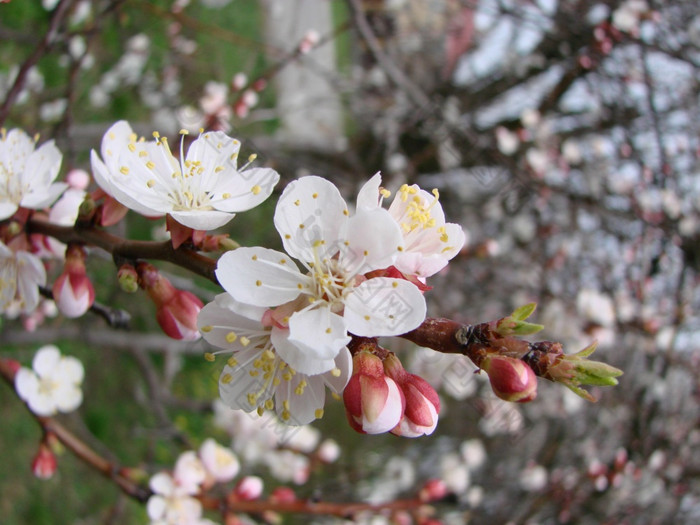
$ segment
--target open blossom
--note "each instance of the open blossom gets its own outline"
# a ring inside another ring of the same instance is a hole
[[[225,254],[219,259],[216,275],[223,288],[236,300],[246,304],[273,309],[273,316],[289,330],[288,337],[280,345],[273,334],[273,343],[278,356],[299,373],[318,374],[336,367],[335,359],[350,339],[348,332],[361,336],[389,336],[402,334],[415,328],[425,319],[426,307],[423,296],[417,287],[406,280],[381,277],[366,279],[363,274],[392,265],[403,244],[401,232],[395,221],[383,209],[361,210],[350,218],[346,204],[336,187],[321,177],[307,176],[289,184],[278,201],[274,221],[287,253],[259,247],[238,249]],[[304,273],[291,261],[290,256],[298,260],[304,267]]]
[[[127,122],[119,121],[110,128],[103,138],[101,147],[102,161],[93,149],[91,160],[95,179],[104,191],[132,210],[150,217],[168,214],[180,224],[196,230],[210,230],[222,226],[231,220],[236,212],[246,211],[263,202],[271,193],[280,176],[274,170],[267,168],[251,168],[240,171],[237,167],[240,142],[220,132],[208,132],[193,141],[185,156],[181,142],[179,159],[173,157],[166,138],[154,133],[155,141],[139,140]]]
[[[240,469],[240,464],[237,457],[230,448],[221,446],[214,439],[208,438],[201,446],[199,452],[199,456],[208,476],[218,482],[226,482],[232,480],[238,473]]]
[[[189,451],[182,454],[178,459],[172,474],[162,472],[154,475],[148,483],[153,493],[147,503],[147,512],[152,524],[165,525],[202,525],[210,522],[202,518],[202,507],[200,502],[192,496],[196,495],[201,489],[201,484],[205,481],[206,472],[202,463],[193,451]]]
[[[398,256],[394,264],[398,270],[408,276],[416,276],[422,279],[435,274],[447,265],[448,261],[457,255],[466,241],[465,231],[458,224],[446,223],[444,213],[439,202],[439,196],[436,189],[432,194],[416,186],[403,184],[388,209],[389,214],[400,226],[403,237],[403,250]],[[365,184],[358,195],[357,202],[358,210],[371,210],[379,208],[384,197],[388,197],[390,193],[380,187],[381,177],[378,172]]]
[[[53,203],[66,188],[67,184],[54,182],[58,174],[62,160],[62,156],[52,140],[35,149],[35,141],[20,129],[13,129],[6,133],[3,129],[0,138],[0,220],[10,217],[21,207],[33,209],[41,209]]]
[[[19,397],[27,403],[31,411],[40,416],[50,416],[58,412],[69,412],[74,410],[81,404],[83,397],[80,386],[84,376],[84,369],[82,364],[78,359],[68,356],[61,356],[60,350],[56,346],[48,345],[43,347],[35,354],[32,365],[32,369],[21,367],[15,377],[15,387]]]
[[[263,318],[268,318],[265,308],[243,305],[232,299],[229,294],[220,294],[214,301],[203,308],[198,319],[198,325],[204,337],[209,343],[232,352],[220,376],[219,385],[221,398],[227,406],[249,412],[256,410],[260,413],[266,410],[275,410],[285,423],[295,425],[305,424],[323,416],[326,386],[337,394],[341,393],[347,382],[351,371],[351,360],[349,352],[345,347],[340,350],[333,361],[333,367],[324,373],[309,375],[300,372],[292,367],[280,357],[280,349],[290,346],[288,328],[277,324],[263,324]]]
[[[46,285],[46,273],[43,265],[39,258],[29,252],[23,251],[14,252],[0,241],[0,313],[6,313],[17,310],[22,313],[31,313],[37,306],[39,302],[39,286]]]

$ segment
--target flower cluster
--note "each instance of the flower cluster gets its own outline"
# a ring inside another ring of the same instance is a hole
[[[160,472],[151,477],[149,485],[153,493],[147,503],[147,512],[152,524],[157,525],[175,524],[212,525],[214,522],[202,517],[203,510],[200,501],[194,497],[216,484],[229,482],[236,477],[240,469],[238,458],[231,450],[218,444],[212,439],[207,439],[201,446],[198,454],[193,451],[183,452],[177,460],[172,473]]]
[[[83,396],[80,386],[83,380],[84,369],[82,364],[77,358],[62,356],[59,349],[53,345],[47,345],[38,350],[33,359],[32,370],[24,367],[19,369],[15,377],[15,387],[19,397],[27,403],[31,411],[40,416],[50,416],[58,412],[70,412],[78,408],[82,402]]]
[[[353,215],[338,190],[330,181],[314,176],[306,176],[288,185],[277,203],[274,221],[286,253],[261,247],[241,248],[224,254],[218,262],[216,275],[225,292],[203,308],[197,322],[205,340],[230,354],[220,378],[220,396],[229,407],[262,413],[273,408],[286,424],[302,425],[322,416],[327,387],[335,396],[345,391],[346,406],[360,407],[362,394],[357,373],[350,379],[354,366],[347,346],[353,337],[395,336],[411,331],[425,320],[426,307],[423,295],[425,278],[442,269],[462,248],[466,236],[458,225],[446,224],[436,191],[433,195],[413,186],[403,186],[388,211],[379,206],[388,192],[380,187],[381,178],[377,174],[361,189]],[[413,410],[415,396],[427,400],[419,391],[428,384],[405,372],[399,365],[390,367],[396,377],[387,379],[383,402],[390,395],[392,416],[371,413],[363,423],[359,408],[350,420],[356,430],[375,433],[393,430],[400,435],[421,435],[434,430],[440,405],[432,387],[424,409]],[[395,380],[408,392],[412,401],[404,418],[404,395],[396,385]]]

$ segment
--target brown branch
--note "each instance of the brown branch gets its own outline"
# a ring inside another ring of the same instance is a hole
[[[50,21],[48,30],[31,55],[24,61],[19,70],[17,76],[4,101],[0,109],[0,127],[3,125],[9,114],[10,108],[22,90],[26,77],[29,71],[52,46],[55,42],[59,27],[66,15],[73,0],[61,0],[55,8]]]
[[[161,242],[151,241],[132,241],[116,236],[94,226],[83,226],[78,224],[74,227],[57,225],[36,217],[31,217],[26,224],[26,233],[37,233],[52,237],[64,243],[81,243],[102,248],[111,254],[116,264],[120,265],[123,260],[130,260],[145,259],[167,261],[208,279],[218,284],[215,274],[216,261],[183,246],[174,250],[170,240]]]
[[[101,456],[78,437],[57,421],[50,417],[39,416],[31,413],[42,429],[45,435],[49,434],[54,436],[69,450],[77,457],[107,478],[115,482],[125,494],[141,502],[147,501],[151,494],[149,490],[145,489],[125,475],[125,469]],[[9,360],[0,358],[0,374],[7,383],[14,389],[14,381],[16,370]]]

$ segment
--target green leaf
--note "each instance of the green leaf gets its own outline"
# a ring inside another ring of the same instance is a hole
[[[510,316],[512,318],[521,321],[527,319],[535,310],[538,303],[532,302],[517,308]]]

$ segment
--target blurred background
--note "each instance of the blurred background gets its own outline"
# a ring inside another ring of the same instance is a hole
[[[205,343],[177,343],[160,334],[150,304],[119,292],[111,259],[95,249],[88,264],[100,301],[132,313],[131,331],[115,331],[91,315],[68,323],[47,306],[33,319],[2,320],[1,351],[27,365],[40,344],[55,340],[65,354],[80,356],[87,370],[84,406],[65,423],[104,455],[151,472],[171,466],[178,453],[210,436],[235,447],[247,471],[325,501],[384,500],[412,495],[428,478],[443,477],[454,495],[437,507],[446,523],[643,523],[696,523],[700,521],[700,280],[700,4],[681,0],[159,0],[6,0],[0,4],[0,121],[55,140],[64,155],[62,170],[89,169],[89,152],[115,120],[127,118],[138,132],[176,135],[179,130],[220,129],[242,140],[245,154],[257,153],[256,164],[273,166],[283,177],[277,191],[299,176],[316,173],[335,182],[351,202],[362,183],[381,169],[385,186],[394,191],[405,182],[438,189],[448,220],[463,225],[470,242],[445,271],[429,280],[428,315],[475,323],[496,319],[533,300],[539,305],[533,320],[547,326],[542,338],[561,341],[571,353],[598,339],[597,358],[625,370],[618,388],[594,390],[597,404],[588,404],[561,386],[541,382],[537,400],[524,406],[502,403],[466,358],[440,355],[397,339],[384,342],[409,368],[438,387],[445,406],[435,434],[415,440],[349,433],[341,402],[328,405],[325,417],[294,447],[287,437],[269,447],[296,453],[321,435],[341,445],[339,460],[295,479],[301,455],[283,473],[248,445],[256,439],[251,420],[213,407],[221,363],[204,361]],[[41,432],[9,388],[0,387],[0,515],[6,524],[146,523],[145,511],[68,454],[60,458],[58,475],[46,482],[33,478],[29,465]],[[275,197],[225,227],[241,245],[281,246],[272,222]],[[131,215],[116,233],[142,239],[162,235],[163,224]],[[160,266],[179,285],[210,301],[216,288],[173,267]],[[308,523],[310,518],[295,517],[284,522]]]

